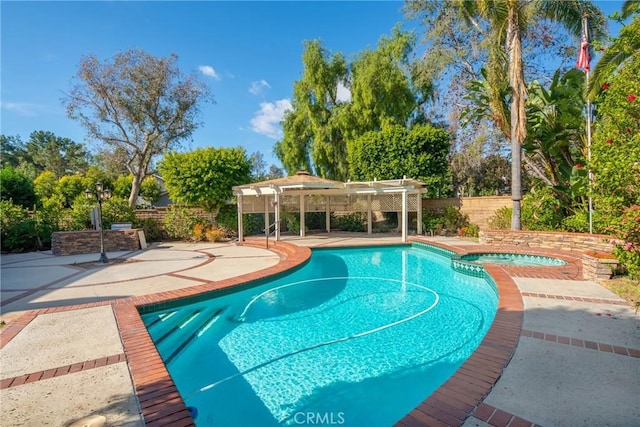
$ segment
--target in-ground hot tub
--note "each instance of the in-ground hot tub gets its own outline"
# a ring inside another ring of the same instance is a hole
[[[459,256],[460,260],[476,264],[483,264],[488,263],[508,265],[519,266],[562,266],[567,264],[566,261],[556,258],[547,256],[527,254],[509,253],[473,253]]]

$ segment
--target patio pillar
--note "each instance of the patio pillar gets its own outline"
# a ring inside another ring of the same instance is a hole
[[[305,217],[304,196],[302,193],[300,196],[300,237],[305,237]]]
[[[370,236],[372,233],[372,213],[371,209],[372,203],[372,197],[369,193],[369,195],[367,195],[367,223],[368,223],[367,227],[367,231]]]
[[[327,195],[325,195],[326,207],[326,213],[325,217],[326,229],[327,233],[330,233],[330,204],[331,196]]]
[[[243,241],[243,209],[242,211],[243,196],[238,194],[237,199],[237,210],[238,232],[238,241],[241,242]]]
[[[278,241],[280,240],[280,226],[281,228],[280,219],[280,203],[279,192],[276,192],[274,197],[275,203],[275,240]]]
[[[268,198],[265,194],[264,197],[264,206],[265,212],[264,216],[265,228],[265,237],[268,238],[269,234],[269,224],[270,226],[269,219],[269,202]]]
[[[408,210],[407,195],[407,191],[405,188],[402,192],[402,218],[401,222],[402,232],[402,243],[407,242],[408,219]]]
[[[422,193],[418,192],[417,196],[416,194],[417,200],[417,232],[418,236],[423,234],[422,213]]]

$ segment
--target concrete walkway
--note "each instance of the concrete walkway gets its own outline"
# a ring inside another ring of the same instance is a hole
[[[0,426],[41,425],[142,425],[141,410],[125,355],[117,320],[112,305],[97,305],[108,300],[187,288],[261,270],[276,265],[281,257],[266,249],[228,244],[172,244],[153,245],[145,251],[107,254],[114,262],[105,267],[94,263],[99,254],[55,258],[47,252],[2,256],[0,269],[2,320],[26,323],[15,336],[0,335]],[[640,317],[621,299],[596,283],[587,281],[514,277],[523,297],[525,310],[523,330],[513,357],[490,393],[465,422],[465,426],[541,425],[545,426],[640,425]],[[336,236],[317,235],[306,238],[287,238],[288,242],[303,246],[328,246],[401,242],[397,235],[368,237],[347,234]],[[433,241],[466,249],[478,247],[473,241],[436,237]],[[81,304],[83,308],[29,316],[30,310]]]
[[[0,426],[65,426],[77,422],[78,426],[114,425],[123,426],[143,425],[139,403],[136,397],[112,305],[94,307],[37,315],[12,339],[0,348]],[[2,321],[11,321],[30,310],[92,303],[195,286],[213,280],[219,280],[263,269],[278,264],[279,256],[263,249],[225,244],[197,244],[172,243],[152,246],[145,251],[107,253],[112,263],[106,266],[96,263],[99,254],[56,257],[47,252],[3,255],[1,259]]]
[[[592,281],[513,277],[523,297],[525,311],[523,329],[514,355],[500,378],[484,401],[466,421],[463,426],[511,426],[524,425],[559,426],[640,426],[640,317],[628,303],[609,290]],[[466,248],[477,247],[474,243],[447,238],[435,238],[445,244]]]

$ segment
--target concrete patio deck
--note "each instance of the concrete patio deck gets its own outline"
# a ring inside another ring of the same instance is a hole
[[[126,317],[131,314],[127,304],[158,301],[149,295],[161,293],[164,297],[234,282],[238,276],[259,275],[286,265],[291,261],[283,252],[273,252],[273,241],[271,249],[230,244],[161,244],[133,253],[108,253],[109,257],[121,260],[107,266],[95,265],[98,254],[56,258],[47,253],[2,255],[0,272],[2,319],[10,322],[0,333],[0,425],[70,425],[75,421],[111,425],[166,425],[187,425],[192,421],[186,417],[173,419],[161,416],[163,405],[158,405],[156,416],[150,414],[154,391],[141,393],[146,379],[156,374],[157,366],[147,376],[139,369],[137,359],[140,355],[130,349]],[[551,273],[536,278],[515,270],[510,273],[517,287],[524,309],[524,318],[515,351],[484,399],[472,405],[471,416],[460,419],[446,412],[455,403],[470,405],[453,396],[433,411],[419,408],[399,422],[405,425],[463,425],[468,426],[505,425],[637,425],[640,414],[640,316],[620,298],[596,283]],[[399,235],[373,236],[333,234],[286,238],[287,243],[307,247],[400,243]],[[428,241],[462,251],[480,248],[474,242],[452,238],[433,237]],[[478,381],[470,377],[467,387],[475,389]]]

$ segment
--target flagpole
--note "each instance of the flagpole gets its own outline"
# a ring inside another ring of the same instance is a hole
[[[591,104],[587,91],[586,106],[586,125],[587,147],[587,158],[589,167],[588,170],[588,207],[589,229],[589,234],[593,234],[593,215],[592,184],[592,179],[593,179],[591,167]],[[584,36],[587,42],[589,41],[588,26],[588,17],[585,13],[583,17],[583,24],[582,22]],[[585,80],[586,88],[589,88],[590,67],[588,65],[585,69]]]

